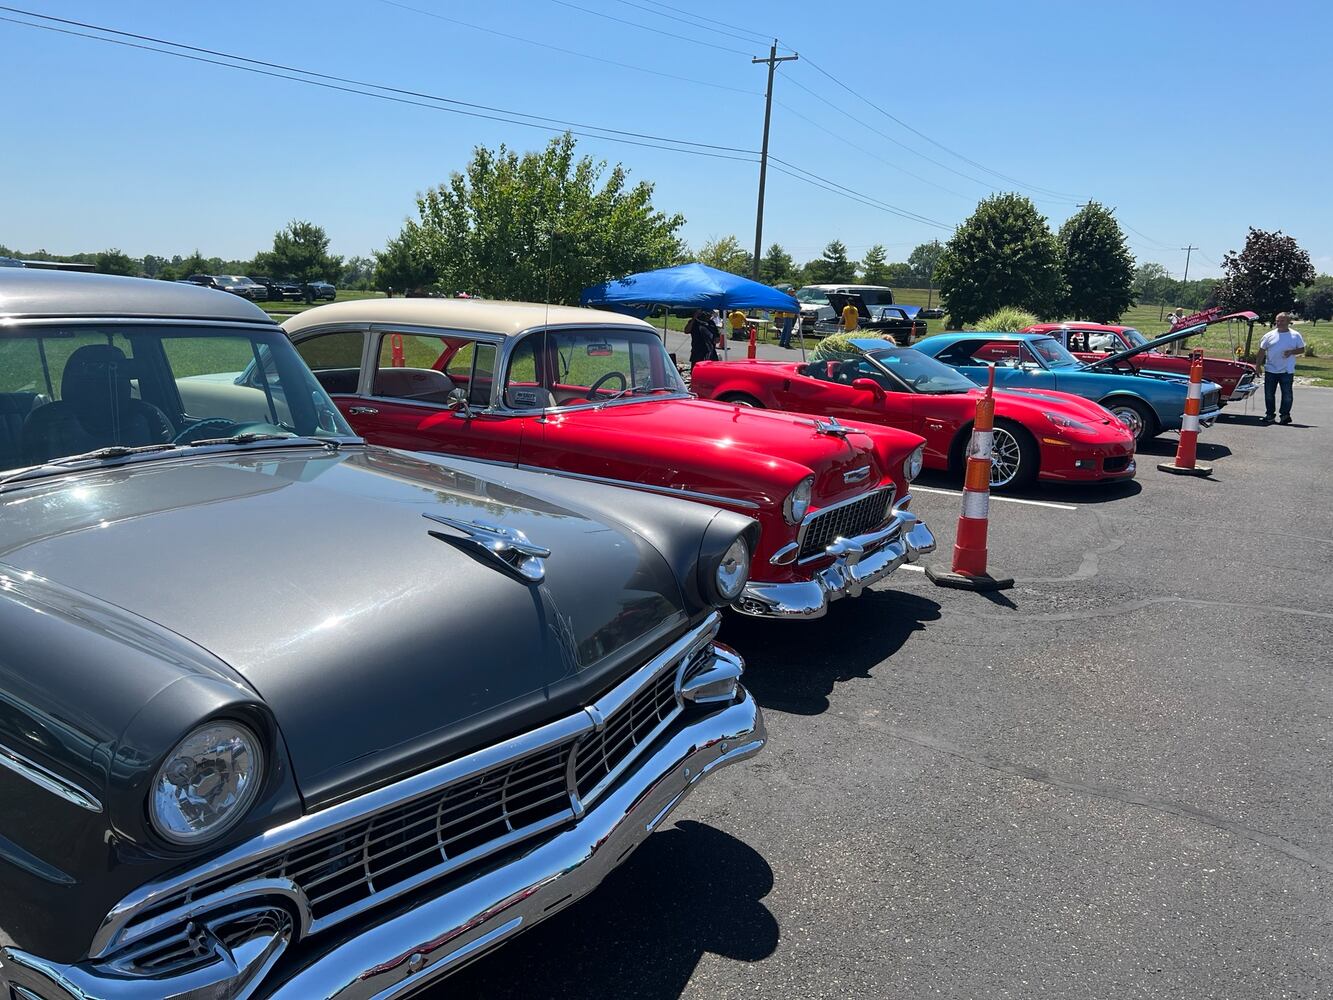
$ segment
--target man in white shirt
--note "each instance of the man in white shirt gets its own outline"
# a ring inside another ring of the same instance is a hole
[[[1264,373],[1265,414],[1263,423],[1270,424],[1274,422],[1277,389],[1281,389],[1280,424],[1292,424],[1291,415],[1294,377],[1296,358],[1303,356],[1305,345],[1302,335],[1289,327],[1290,317],[1283,311],[1276,316],[1275,327],[1261,338],[1258,346],[1257,365]]]

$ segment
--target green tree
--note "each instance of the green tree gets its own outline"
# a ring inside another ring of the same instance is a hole
[[[909,256],[907,261],[913,283],[911,287],[929,287],[933,280],[935,268],[945,246],[939,240],[933,240],[916,247]]]
[[[1217,290],[1219,304],[1230,310],[1251,309],[1269,322],[1280,312],[1293,309],[1296,303],[1296,288],[1315,282],[1316,275],[1308,253],[1292,238],[1279,231],[1266,231],[1250,227],[1244,247],[1240,252],[1230,251],[1223,257],[1222,266],[1224,277]]]
[[[299,281],[336,280],[342,270],[342,257],[329,254],[329,238],[324,228],[308,221],[292,220],[288,225],[274,234],[272,249],[256,254],[253,268],[276,278],[289,278]]]
[[[752,254],[744,249],[735,235],[728,235],[721,238],[707,241],[696,255],[699,263],[742,276],[747,276],[751,273]]]
[[[380,291],[405,293],[428,289],[436,284],[438,277],[432,265],[418,256],[411,234],[405,231],[398,236],[387,241],[384,249],[375,253],[374,287]]]
[[[848,259],[846,245],[835,239],[825,247],[822,257],[805,265],[805,280],[810,283],[819,284],[850,283],[856,281],[856,265]]]
[[[886,264],[886,250],[882,245],[876,244],[868,249],[862,262],[863,283],[874,285],[883,285],[888,283],[888,268]]]
[[[1043,318],[1057,314],[1065,286],[1059,268],[1059,247],[1044,218],[1029,199],[1015,194],[999,194],[983,200],[947,243],[936,267],[935,280],[954,324],[970,324],[988,313],[1005,306],[1021,307]]]
[[[795,277],[796,267],[792,257],[781,245],[774,243],[769,248],[767,253],[760,260],[760,280],[770,285],[793,281]]]
[[[520,155],[502,145],[497,151],[478,146],[466,170],[418,198],[419,220],[409,221],[404,233],[421,262],[435,269],[437,286],[448,292],[467,291],[486,296],[546,301],[575,302],[584,287],[631,273],[678,263],[685,249],[676,235],[685,217],[665,214],[652,206],[653,185],[644,181],[630,186],[625,168],[575,156],[575,139],[567,134],[551,140],[544,150]]]
[[[1317,325],[1318,320],[1333,320],[1333,276],[1320,275],[1308,286],[1300,290],[1298,304],[1301,316]]]
[[[135,260],[116,248],[101,251],[96,255],[94,263],[97,272],[107,274],[137,276],[140,272],[140,262]]]
[[[186,278],[194,274],[208,274],[213,272],[208,259],[203,258],[199,250],[195,249],[191,255],[181,260],[179,264],[174,267],[179,278]]]
[[[1172,301],[1176,284],[1165,267],[1158,262],[1145,262],[1135,269],[1132,285],[1132,290],[1138,302],[1164,305]]]
[[[371,285],[375,273],[376,263],[374,257],[354,256],[346,260],[337,279],[338,287],[353,289],[368,289]]]
[[[884,280],[878,283],[896,287],[915,287],[912,269],[910,264],[906,262],[896,262],[886,265],[884,272]]]
[[[1085,205],[1061,226],[1058,236],[1061,269],[1066,288],[1061,310],[1066,316],[1108,324],[1119,318],[1134,302],[1133,284],[1135,276],[1134,260],[1128,249],[1124,234],[1111,211],[1095,201]]]

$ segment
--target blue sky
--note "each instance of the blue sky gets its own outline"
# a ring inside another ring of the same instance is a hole
[[[1284,230],[1298,239],[1323,271],[1333,271],[1333,200],[1327,195],[1333,133],[1327,126],[1330,88],[1324,61],[1333,26],[1329,5],[1305,0],[1267,7],[1235,2],[941,2],[925,4],[615,0],[502,0],[468,3],[437,0],[237,0],[225,5],[169,0],[3,0],[14,6],[308,69],[533,114],[747,150],[760,146],[764,70],[748,60],[766,49],[751,32],[777,37],[806,58],[778,70],[771,144],[773,155],[853,190],[952,228],[993,188],[1031,194],[1055,227],[1089,196],[1117,208],[1138,260],[1159,260],[1179,277],[1186,243],[1197,245],[1191,276],[1215,274],[1223,252],[1241,246],[1248,225]],[[132,254],[190,252],[245,257],[269,244],[273,231],[295,216],[320,222],[341,254],[367,254],[400,228],[416,194],[464,166],[475,144],[534,148],[550,133],[362,97],[0,22],[9,95],[0,110],[6,153],[0,160],[0,244],[63,253],[117,246]],[[752,244],[757,173],[755,165],[584,138],[580,151],[626,164],[633,177],[654,181],[658,207],[685,214],[690,245],[732,233]],[[802,262],[838,237],[858,256],[872,243],[885,243],[891,260],[948,231],[872,208],[778,173],[769,173],[764,243],[781,242]],[[967,161],[905,129],[838,86],[816,66]],[[739,25],[706,31],[651,11]],[[617,66],[562,52],[557,47],[637,67]]]

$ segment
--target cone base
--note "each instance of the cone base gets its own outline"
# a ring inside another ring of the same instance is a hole
[[[933,566],[926,566],[925,575],[936,585],[948,588],[981,592],[989,592],[1013,588],[1015,582],[1013,578],[993,576],[989,573],[978,575],[969,575],[937,569]]]
[[[1196,463],[1193,467],[1185,467],[1179,466],[1172,462],[1157,464],[1157,470],[1177,475],[1189,475],[1201,477],[1206,477],[1211,475],[1214,469],[1210,466]]]

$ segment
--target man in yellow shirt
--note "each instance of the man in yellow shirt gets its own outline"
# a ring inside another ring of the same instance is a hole
[[[732,311],[728,317],[728,321],[732,330],[732,339],[735,340],[743,339],[743,331],[747,323],[747,319],[745,314],[740,308]]]
[[[857,307],[849,301],[843,308],[842,313],[844,332],[849,333],[855,331],[858,326],[859,313]]]
[[[774,323],[778,325],[780,332],[779,346],[785,348],[791,348],[791,337],[797,314],[787,311],[775,311],[772,315]]]

